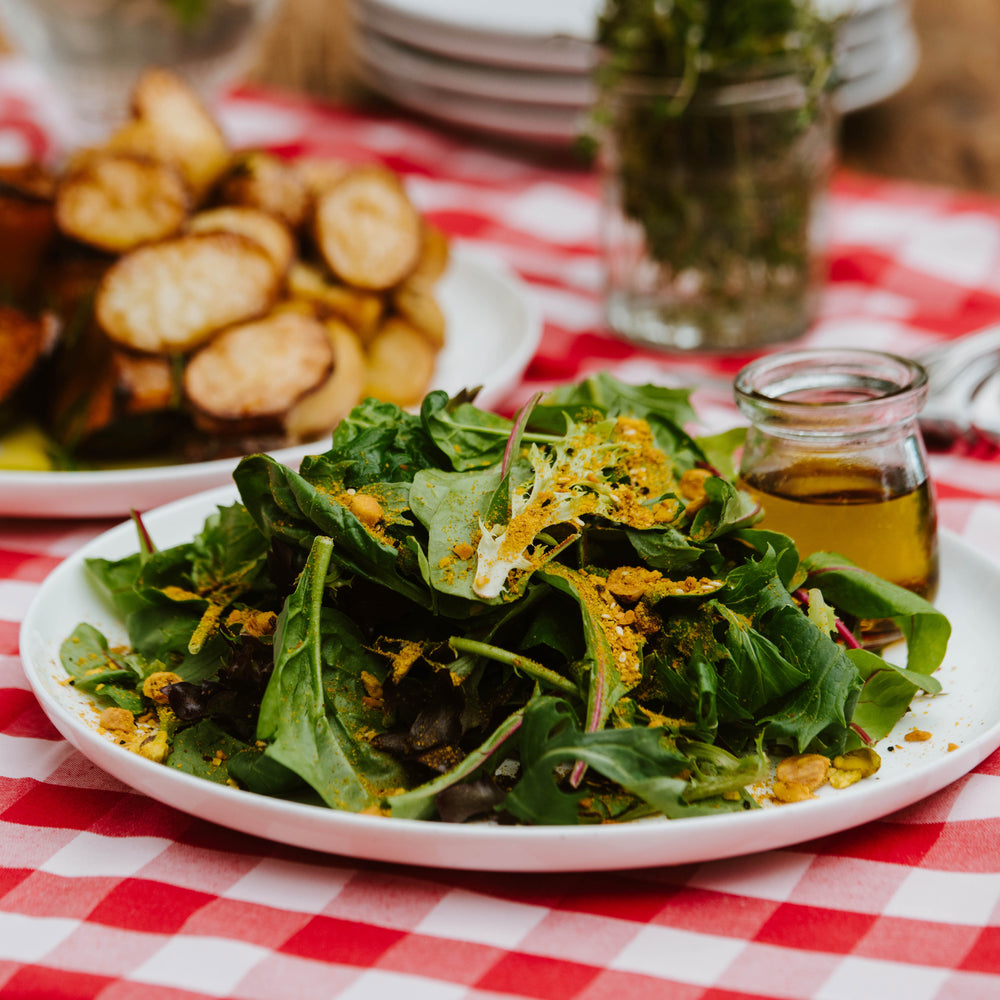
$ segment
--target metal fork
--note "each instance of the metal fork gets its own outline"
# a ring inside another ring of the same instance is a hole
[[[928,372],[928,395],[920,417],[921,430],[930,443],[950,443],[976,432],[990,436],[990,428],[1000,423],[1000,416],[994,414],[990,420],[991,402],[997,395],[992,377],[1000,370],[1000,323],[927,351],[916,357]]]

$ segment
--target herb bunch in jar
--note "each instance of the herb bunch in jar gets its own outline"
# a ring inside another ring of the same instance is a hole
[[[595,115],[604,193],[602,244],[607,273],[607,313],[610,326],[628,339],[664,348],[737,350],[792,339],[809,327],[822,277],[822,205],[833,160],[836,130],[833,106],[835,21],[821,15],[813,0],[755,0],[752,4],[718,0],[607,0],[596,29],[602,56],[597,70],[598,102]]]

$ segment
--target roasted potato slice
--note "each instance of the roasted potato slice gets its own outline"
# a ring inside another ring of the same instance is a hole
[[[350,287],[330,280],[321,268],[301,261],[295,261],[289,270],[286,280],[286,286],[290,296],[313,304],[321,316],[336,316],[348,324],[364,342],[370,339],[382,318],[385,308],[385,300],[383,294]]]
[[[60,180],[55,203],[56,221],[62,234],[108,253],[120,254],[140,245],[169,237],[180,229],[188,214],[190,197],[185,182],[172,166],[154,159],[129,153],[102,152],[83,158]]]
[[[339,159],[315,156],[304,156],[293,161],[292,166],[304,185],[311,202],[344,178],[354,167],[350,162]]]
[[[113,342],[138,352],[166,354],[191,351],[223,327],[264,314],[276,300],[281,281],[268,253],[254,240],[239,233],[221,232],[189,233],[131,251],[113,264],[99,285],[95,306],[97,321]]]
[[[309,441],[329,432],[361,400],[366,380],[366,361],[360,341],[352,329],[338,319],[330,319],[324,324],[334,352],[334,368],[325,383],[295,404],[285,417],[285,428],[290,441]]]
[[[249,150],[234,156],[228,169],[217,186],[217,198],[224,204],[252,207],[273,215],[294,231],[305,222],[311,199],[306,180],[293,164],[272,153],[261,150]]]
[[[399,317],[390,317],[382,325],[367,350],[368,364],[364,394],[405,407],[418,403],[426,393],[433,376],[437,352],[428,339],[410,323]]]
[[[229,232],[240,233],[256,241],[267,251],[279,275],[284,275],[290,267],[296,252],[296,245],[293,235],[287,226],[275,217],[259,209],[243,206],[223,206],[199,212],[188,220],[186,228],[188,232]]]
[[[132,92],[132,118],[117,129],[104,145],[107,149],[136,153],[176,165],[197,199],[201,198],[224,173],[230,163],[230,150],[220,127],[197,93],[181,78],[168,70],[153,67],[143,73]]]
[[[335,361],[333,344],[321,322],[308,316],[282,311],[251,322],[234,325],[221,332],[191,357],[185,368],[183,382],[185,395],[192,409],[196,425],[213,433],[247,433],[275,428],[283,431],[286,416],[300,400],[319,389],[332,373]]]
[[[53,316],[33,317],[12,306],[0,305],[0,402],[5,401],[23,384],[35,369],[40,360],[52,350],[58,335],[58,327]]]
[[[315,211],[315,236],[318,249],[333,273],[347,284],[371,290],[384,290],[395,286],[413,270],[419,260],[422,243],[422,220],[395,174],[378,167],[354,168],[318,198]]]
[[[427,337],[436,350],[440,350],[445,344],[446,322],[444,313],[435,297],[429,284],[419,280],[407,279],[392,292],[392,305],[396,312]]]
[[[408,277],[408,280],[420,281],[429,284],[436,283],[442,276],[447,268],[450,258],[450,243],[446,234],[438,227],[425,220],[423,224],[420,256],[417,265]]]

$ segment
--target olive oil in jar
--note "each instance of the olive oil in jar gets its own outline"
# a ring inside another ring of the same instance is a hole
[[[881,470],[860,467],[829,471],[819,462],[804,461],[779,471],[757,475],[751,471],[739,482],[764,508],[764,518],[757,526],[790,535],[803,556],[816,551],[838,552],[858,565],[931,601],[936,593],[939,572],[936,515],[930,485],[926,479],[916,486],[895,482]]]
[[[759,526],[791,536],[802,557],[821,550],[836,553],[878,576],[930,600],[935,596],[938,578],[937,520],[934,493],[927,473],[925,449],[917,418],[927,392],[927,372],[913,360],[887,353],[848,348],[817,348],[766,355],[742,368],[734,383],[735,398],[742,413],[750,420],[740,465],[740,483],[759,501],[764,513]],[[900,636],[898,626],[890,620],[863,620],[853,624],[863,645],[880,647]]]

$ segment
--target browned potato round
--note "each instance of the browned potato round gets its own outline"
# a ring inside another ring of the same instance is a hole
[[[222,327],[266,313],[277,297],[281,281],[268,254],[258,243],[241,234],[222,232],[186,234],[133,250],[115,262],[102,279],[96,296],[95,309],[98,323],[112,341],[137,351],[149,353],[177,353],[191,351]]]
[[[189,193],[184,181],[174,168],[160,161],[132,154],[105,152],[84,157],[60,181],[55,204],[56,221],[63,234],[108,253],[123,253],[137,246],[171,236],[179,230],[186,219],[189,207]]]
[[[105,145],[109,149],[146,155],[163,162],[175,164],[196,197],[201,198],[228,167],[230,154],[227,142],[219,126],[195,91],[179,77],[164,68],[150,68],[142,74],[132,93],[132,118],[115,131]]]
[[[293,164],[272,153],[261,150],[250,150],[236,156],[217,188],[218,197],[223,203],[257,208],[274,216],[294,230],[304,223],[309,206],[310,196],[306,181]]]
[[[447,268],[450,258],[450,246],[448,238],[442,230],[435,225],[425,222],[423,226],[420,258],[414,270],[410,275],[410,279],[433,283],[440,279]]]
[[[297,260],[289,270],[286,280],[288,292],[292,297],[312,303],[322,315],[339,317],[351,327],[365,343],[370,339],[382,318],[385,308],[384,294],[350,287],[330,280],[320,268]]]
[[[323,325],[315,319],[291,312],[278,312],[258,320],[233,326],[221,332],[191,357],[185,369],[183,381],[185,395],[193,409],[196,423],[213,431],[224,428],[244,432],[256,429],[283,428],[285,416],[302,399],[322,386],[330,376],[335,362],[333,345]]]
[[[334,352],[334,365],[332,373],[324,384],[295,404],[285,417],[285,428],[291,441],[304,441],[314,439],[331,431],[342,418],[361,400],[366,378],[366,360],[358,337],[347,325],[336,319],[331,319],[324,324]]]
[[[385,321],[368,348],[368,368],[364,394],[405,407],[418,403],[426,393],[433,376],[437,352],[428,339],[408,322],[398,317],[391,317]]]
[[[188,219],[186,229],[190,232],[229,232],[240,233],[256,241],[268,252],[278,273],[283,276],[290,267],[296,252],[295,240],[287,226],[275,217],[259,209],[243,206],[222,206],[200,212]]]
[[[425,336],[437,350],[441,349],[445,342],[446,319],[441,308],[428,285],[420,281],[407,279],[392,292],[392,302],[395,310]]]
[[[380,290],[391,288],[405,278],[418,263],[422,242],[422,221],[397,177],[384,169],[370,167],[354,169],[318,198],[315,214],[316,243],[324,259],[334,274],[347,283],[361,288]]]

